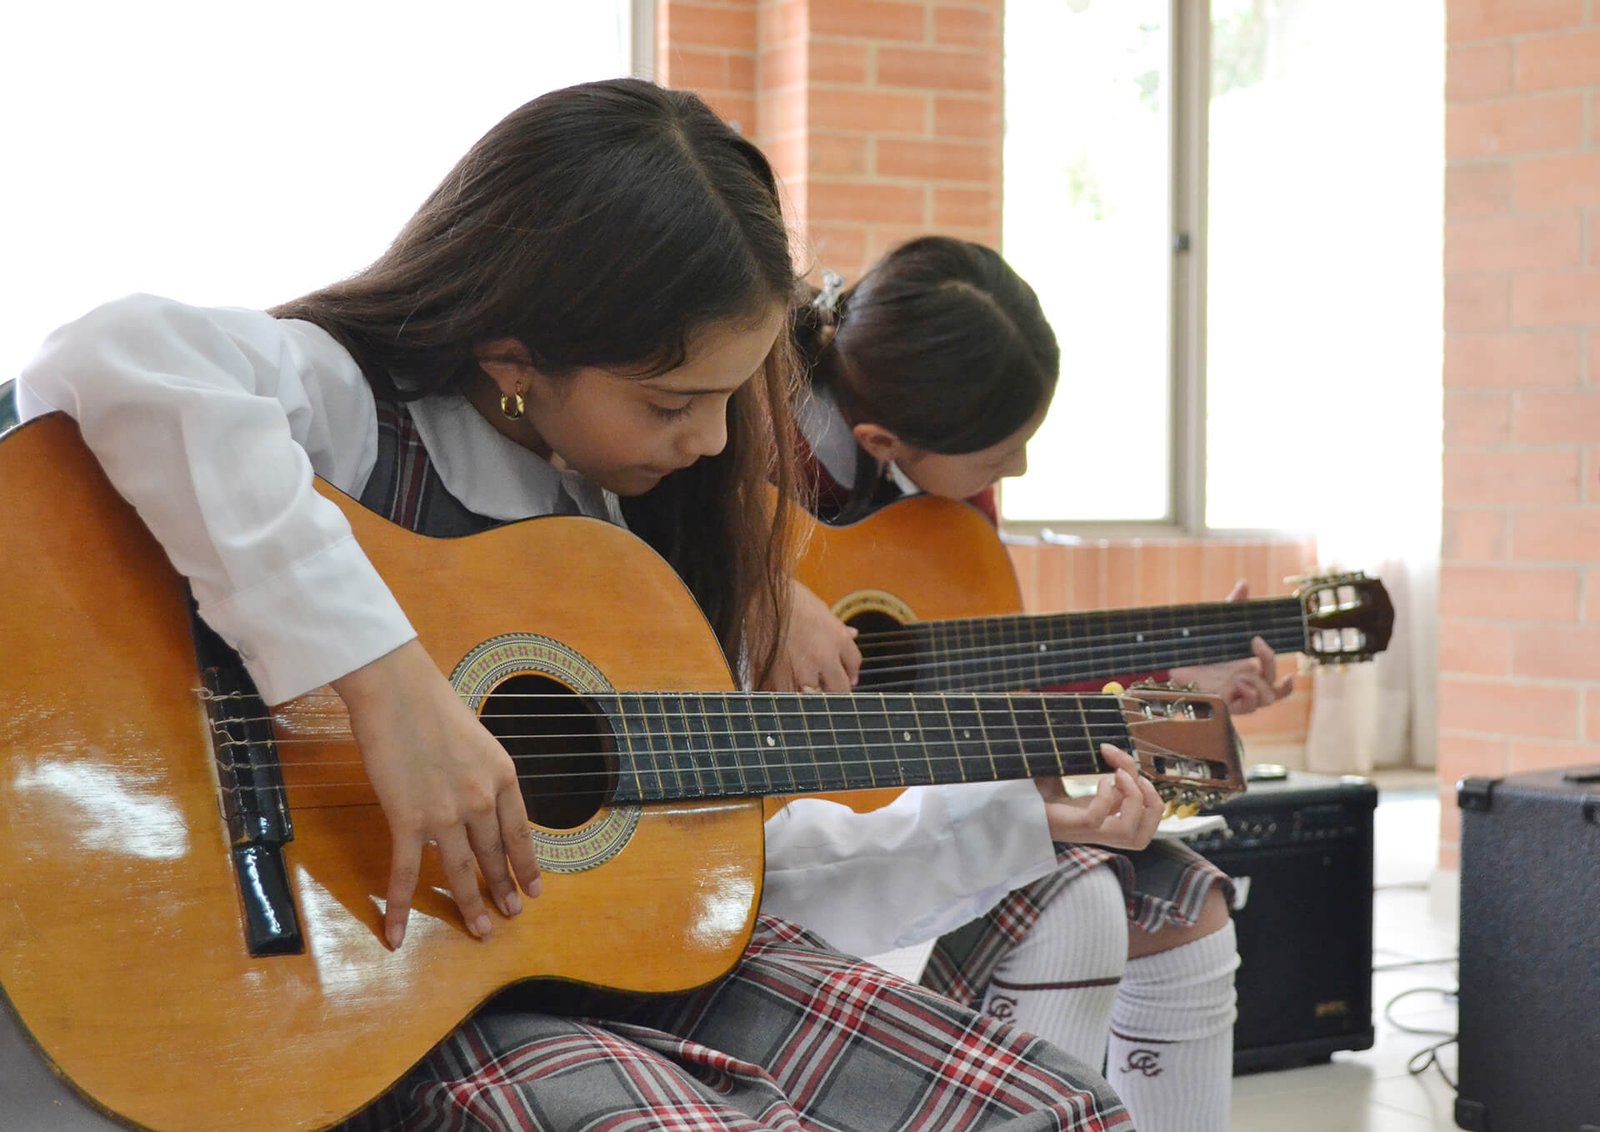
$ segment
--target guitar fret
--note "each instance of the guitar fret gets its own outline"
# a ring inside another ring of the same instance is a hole
[[[751,794],[751,787],[745,776],[744,767],[739,758],[739,751],[729,724],[730,708],[727,695],[722,693],[709,693],[699,696],[700,722],[723,795],[743,796]]]
[[[810,753],[810,771],[813,777],[812,789],[818,791],[844,790],[846,782],[838,748],[832,734],[826,703],[828,696],[821,694],[806,696],[795,701],[807,748]]]
[[[830,706],[830,695],[817,695],[811,703],[821,729],[826,732],[826,745],[833,754],[828,774],[836,784],[828,789],[849,789],[851,781],[847,768],[848,764],[846,748],[840,737]]]
[[[1063,763],[1042,697],[1014,694],[1008,698],[1014,721],[1021,743],[1021,759],[1032,777],[1063,773]]]
[[[635,757],[640,760],[640,796],[645,799],[671,797],[670,786],[663,764],[665,752],[663,739],[654,725],[659,716],[659,694],[637,694],[619,698],[624,710],[631,701],[633,711],[626,716],[635,725],[628,728],[635,741],[629,744],[635,751]]]
[[[986,779],[992,771],[987,737],[979,710],[977,697],[972,695],[948,695],[944,697],[944,709],[951,722],[951,737],[956,759],[955,770],[963,782]]]
[[[885,717],[890,737],[897,780],[902,785],[924,784],[934,780],[922,769],[928,766],[927,758],[926,737],[916,708],[917,701],[908,695],[884,696]]]
[[[1088,716],[1089,704],[1089,699],[1085,697],[1079,697],[1074,704],[1077,724],[1083,737],[1082,741],[1086,749],[1086,753],[1091,762],[1098,765],[1099,761],[1099,746],[1095,739]]]
[[[809,732],[805,725],[803,705],[798,697],[786,696],[774,698],[774,710],[780,741],[779,751],[784,768],[782,780],[790,791],[810,791],[816,778],[815,755],[809,744]]]
[[[931,711],[936,711],[940,720],[939,724],[940,738],[927,741],[925,752],[931,780],[935,782],[947,781],[951,770],[959,771],[961,760],[956,726],[951,716],[948,696],[940,695]]]
[[[741,694],[724,695],[725,718],[722,724],[726,729],[743,782],[752,794],[768,793],[771,785],[750,694]]]
[[[1011,696],[996,697],[996,702],[981,710],[989,735],[989,748],[994,777],[1004,779],[1030,777],[1028,766],[1024,754],[1026,743],[1015,715]]]
[[[887,743],[887,725],[881,705],[882,697],[857,693],[856,715],[859,738],[860,764],[865,773],[866,786],[873,788],[897,784],[889,778],[890,768],[880,766],[881,755]],[[875,711],[872,704],[879,705]]]
[[[652,745],[661,777],[663,797],[683,797],[686,785],[679,762],[679,755],[671,730],[671,713],[666,696],[660,693],[649,693],[646,703],[654,724],[651,729]]]
[[[607,718],[618,764],[619,782],[615,801],[624,804],[644,800],[646,793],[643,762],[635,745],[635,722],[640,714],[630,704],[630,696],[596,696],[592,698]]]
[[[862,723],[860,707],[867,700],[864,695],[858,694],[826,703],[830,729],[836,743],[843,785],[847,789],[862,789],[876,786],[876,781],[866,731]]]
[[[914,639],[921,643],[918,654],[926,652],[930,662],[917,664],[914,676],[908,677],[906,683],[918,691],[928,691],[937,690],[938,682],[933,675],[954,663],[946,634],[939,631],[939,623],[917,623],[910,627],[915,635]]]
[[[897,709],[895,705],[904,702],[904,694],[883,694],[878,697],[881,713],[885,747],[877,753],[880,763],[878,774],[880,781],[887,779],[889,786],[903,787],[913,783],[906,776],[905,758],[914,750],[912,742],[901,739],[902,728],[896,721],[897,715],[903,714],[903,709]]]
[[[716,758],[715,749],[710,740],[708,723],[704,711],[704,696],[696,694],[685,694],[678,697],[678,709],[682,716],[687,742],[703,797],[719,797],[729,793]]]
[[[676,761],[685,786],[693,790],[696,797],[710,796],[706,782],[701,773],[701,759],[689,725],[686,696],[679,694],[666,699],[666,722]]]
[[[767,784],[766,788],[776,793],[793,793],[797,791],[789,761],[782,743],[782,728],[775,711],[775,697],[769,694],[749,696],[752,738],[763,781]]]

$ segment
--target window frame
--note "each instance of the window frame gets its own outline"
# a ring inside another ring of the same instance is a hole
[[[1220,528],[1206,525],[1206,410],[1207,220],[1211,34],[1211,0],[1168,0],[1169,51],[1172,93],[1169,147],[1170,163],[1170,249],[1172,257],[1168,309],[1170,438],[1167,513],[1158,520],[1015,520],[1001,516],[1005,534],[1052,544],[1096,540],[1277,537],[1299,533],[1275,528]]]

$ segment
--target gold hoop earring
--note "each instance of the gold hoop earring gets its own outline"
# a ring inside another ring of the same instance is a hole
[[[502,393],[500,397],[500,411],[505,418],[511,420],[519,420],[523,418],[525,411],[525,403],[520,382],[510,394]]]

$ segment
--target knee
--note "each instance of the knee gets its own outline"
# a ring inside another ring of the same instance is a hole
[[[1029,933],[1028,942],[1050,949],[1070,949],[1089,954],[1117,956],[1119,963],[1126,958],[1129,932],[1127,902],[1120,880],[1111,868],[1095,868],[1065,887],[1044,907],[1034,928]]]
[[[1231,913],[1220,888],[1214,885],[1208,889],[1194,925],[1167,924],[1153,932],[1135,931],[1130,934],[1129,952],[1131,959],[1160,953],[1204,939],[1231,925]]]

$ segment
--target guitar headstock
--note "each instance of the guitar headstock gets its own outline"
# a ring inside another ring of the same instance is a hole
[[[1173,805],[1199,808],[1214,805],[1245,791],[1240,744],[1223,698],[1166,685],[1139,684],[1118,693],[1132,748],[1131,753],[1162,798]]]
[[[1298,579],[1295,595],[1300,601],[1306,629],[1305,655],[1318,663],[1349,663],[1369,660],[1388,646],[1393,629],[1394,609],[1383,582],[1359,572]]]

